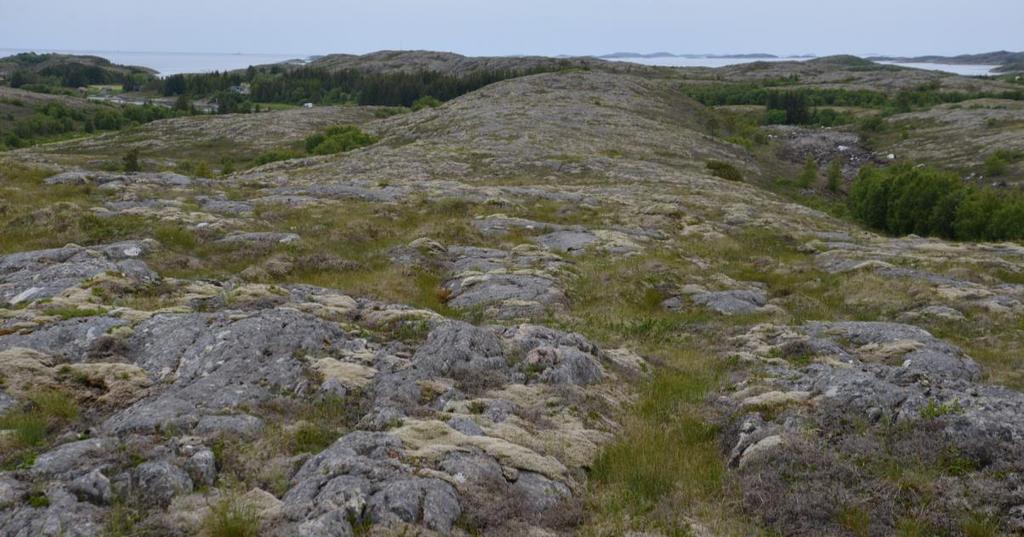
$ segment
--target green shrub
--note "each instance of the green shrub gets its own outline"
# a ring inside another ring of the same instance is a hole
[[[301,157],[302,155],[296,151],[286,150],[272,150],[259,155],[253,162],[254,166],[259,166],[274,162],[287,160]]]
[[[334,429],[311,423],[302,423],[296,429],[294,433],[294,453],[316,453],[321,451],[332,444],[338,437],[338,433]]]
[[[831,162],[827,171],[827,179],[826,188],[831,192],[835,193],[839,191],[843,179],[842,172],[842,163],[840,159],[836,159]]]
[[[806,160],[803,168],[797,178],[797,185],[801,187],[806,188],[813,186],[818,178],[819,171],[817,163],[813,157],[808,156]]]
[[[852,215],[869,227],[897,235],[910,233],[962,240],[1018,240],[1024,238],[1024,194],[1012,191],[998,191],[966,185],[956,174],[927,168],[899,165],[883,170],[864,168],[851,187],[848,203]]]
[[[322,133],[316,133],[306,138],[304,143],[306,152],[309,153],[313,153],[317,147],[325,141],[326,135]]]
[[[61,392],[54,390],[47,390],[34,393],[29,398],[38,412],[42,413],[46,417],[60,421],[69,421],[78,417],[79,412],[78,407],[73,398]]]
[[[354,149],[372,144],[376,142],[375,138],[365,133],[355,126],[346,125],[328,128],[325,133],[312,134],[305,141],[305,147],[307,152],[318,155],[326,155],[350,151]]]
[[[123,163],[124,171],[130,173],[142,171],[139,159],[139,151],[136,147],[127,152],[123,158]]]
[[[1001,176],[1007,174],[1009,167],[1009,163],[998,153],[993,153],[986,158],[984,162],[984,172],[986,176]]]
[[[21,410],[14,410],[0,418],[0,429],[13,431],[13,437],[19,446],[35,446],[41,444],[47,435],[48,422],[47,417],[37,412]]]
[[[105,311],[98,309],[86,309],[75,307],[57,307],[53,308],[47,308],[44,314],[58,316],[65,320],[76,318],[90,317],[93,316],[102,315]]]
[[[0,417],[0,429],[13,431],[13,437],[16,447],[25,448],[37,446],[43,443],[51,429],[78,417],[79,412],[77,404],[69,395],[53,390],[34,392],[28,396],[29,403],[20,408],[15,409]],[[0,454],[0,459],[7,458]]]
[[[731,181],[742,181],[743,179],[742,173],[734,166],[725,162],[714,160],[710,160],[706,162],[706,167],[714,176]]]
[[[984,174],[988,176],[1001,176],[1006,175],[1009,171],[1010,164],[1018,161],[1024,158],[1024,153],[1005,149],[998,149],[989,155],[984,162]]]
[[[421,110],[425,108],[435,108],[441,106],[442,102],[438,99],[429,95],[421,97],[413,102],[411,107],[413,111],[417,111]]]

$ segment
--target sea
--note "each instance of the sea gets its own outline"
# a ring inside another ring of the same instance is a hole
[[[306,62],[312,58],[307,54],[206,53],[75,50],[57,50],[39,49],[33,50],[0,48],[0,57],[21,52],[83,54],[99,56],[118,64],[148,67],[155,70],[162,76],[184,73],[197,73],[241,69],[251,66],[278,63],[287,61]],[[765,59],[690,56],[686,57],[661,57],[645,58],[641,57],[619,58],[615,60],[657,66],[692,67],[719,67],[761,61],[803,61],[810,57],[777,58]],[[947,72],[967,76],[981,76],[990,75],[996,66],[988,65],[953,65],[947,64],[882,62],[906,67]]]
[[[623,61],[655,66],[684,67],[707,67],[714,68],[763,61],[805,61],[813,57],[746,58],[698,57],[667,57],[636,57],[616,58],[615,61]],[[992,65],[972,65],[954,64],[920,63],[878,62],[880,63],[920,69],[946,72],[966,76],[986,76],[995,74],[991,72],[998,66]]]

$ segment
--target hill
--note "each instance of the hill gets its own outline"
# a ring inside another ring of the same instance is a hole
[[[0,153],[0,476],[0,534],[37,535],[58,527],[77,537],[108,533],[170,535],[240,532],[264,535],[668,535],[994,535],[1018,531],[1023,420],[1024,248],[1017,242],[984,243],[880,234],[849,217],[872,211],[905,227],[941,226],[950,211],[972,226],[997,212],[1012,224],[1024,202],[1015,189],[948,188],[961,197],[944,197],[934,185],[962,187],[961,178],[928,168],[976,135],[986,150],[1020,141],[1019,98],[897,102],[900,96],[1013,86],[832,58],[803,64],[741,66],[716,70],[561,69],[504,79],[418,110],[333,107],[160,120],[128,131]],[[803,88],[808,98],[839,87],[865,87],[877,104],[858,106],[856,122],[825,128],[813,123],[769,125],[770,104],[706,105],[691,95],[694,85],[724,94],[763,87]],[[296,152],[209,178],[181,162],[276,149]],[[914,148],[923,162],[898,163],[886,153],[892,142]],[[913,89],[918,80],[938,80],[942,86]],[[458,61],[439,54],[448,73]]]
[[[58,54],[22,53],[0,58],[0,81],[5,81],[12,87],[33,86],[37,88],[54,87],[75,88],[92,85],[102,85],[119,84],[139,87],[157,74],[155,71],[145,67],[117,65],[103,58],[93,56]]]
[[[381,51],[363,55],[332,54],[320,57],[309,63],[306,67],[326,69],[331,71],[356,70],[374,73],[412,73],[426,71],[455,76],[462,76],[479,71],[519,71],[546,70],[566,68],[616,68],[613,64],[593,58],[558,58],[527,56],[489,57],[468,57],[453,53],[422,51]]]

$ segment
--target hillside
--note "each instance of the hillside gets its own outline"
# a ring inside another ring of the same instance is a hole
[[[689,96],[694,85],[733,95],[736,86],[790,77],[783,88],[863,88],[895,100],[901,89],[938,80],[924,92],[1017,89],[1013,84],[890,68],[843,57],[717,69],[570,69],[510,78],[415,111],[350,106],[166,119],[117,133],[0,153],[0,523],[3,535],[192,535],[232,531],[271,536],[388,535],[593,535],[995,535],[1020,531],[1024,366],[1024,245],[882,235],[850,220],[844,197],[865,165],[903,174],[887,153],[892,146],[928,165],[974,167],[977,153],[1020,147],[1019,100],[919,101],[904,112],[860,106],[871,126],[765,125],[766,104],[705,105]],[[384,53],[364,69],[467,71],[475,61],[440,53],[417,53],[409,66]],[[218,165],[227,158],[248,164],[205,177],[182,163]],[[845,168],[830,190],[825,169],[838,157]],[[262,164],[255,156],[276,150],[284,155]],[[1008,200],[1019,193],[1007,188],[988,191]]]
[[[578,68],[617,69],[615,64],[593,58],[556,58],[528,56],[489,57],[468,57],[453,53],[424,51],[380,51],[363,55],[333,54],[320,57],[307,64],[307,67],[327,69],[333,71],[352,69],[376,73],[392,73],[396,72],[411,73],[422,71],[436,72],[447,75],[463,76],[476,71],[528,71],[541,69]]]
[[[134,80],[142,82],[156,76],[156,71],[145,67],[116,65],[101,57],[81,55],[24,53],[0,58],[0,80],[14,87],[25,85],[50,85],[74,88],[96,84],[120,84]]]
[[[956,91],[972,92],[981,91],[1010,91],[1019,90],[1019,86],[996,80],[970,78],[942,72],[907,68],[880,64],[852,56],[832,56],[803,61],[755,62],[714,69],[708,68],[680,68],[688,79],[750,83],[793,78],[795,87],[808,86],[856,91],[863,90],[889,93],[929,86],[938,86],[941,91],[951,92]]]

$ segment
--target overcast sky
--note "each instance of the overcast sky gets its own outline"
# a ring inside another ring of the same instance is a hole
[[[599,54],[619,51],[695,53],[765,52],[779,54],[816,53],[950,54],[1008,49],[1024,51],[1024,0],[858,0],[851,2],[820,0],[385,0],[170,0],[0,0],[0,48],[313,54],[336,52],[360,53],[383,49],[423,49],[451,51],[473,55],[540,54]]]

